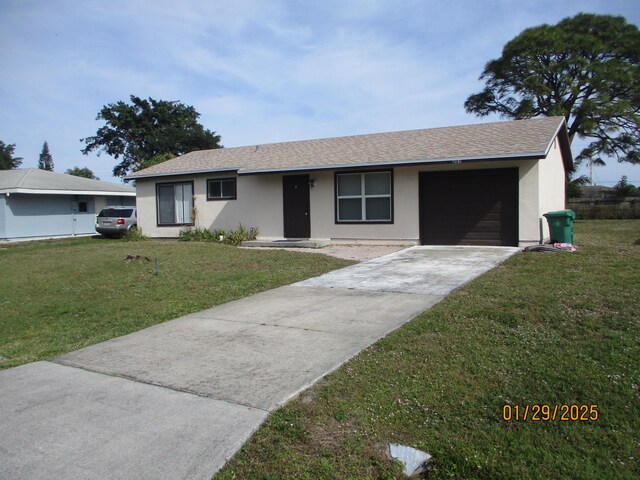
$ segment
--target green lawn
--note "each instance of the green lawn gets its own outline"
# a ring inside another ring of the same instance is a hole
[[[383,450],[387,441],[411,445],[435,455],[429,478],[535,479],[544,478],[589,479],[640,478],[640,220],[577,222],[575,240],[580,252],[575,254],[520,253],[372,346],[293,401],[274,413],[215,479],[323,479],[403,478],[399,468],[384,457]],[[532,405],[597,405],[597,421],[503,421],[502,408],[504,404],[514,407]]]
[[[9,244],[0,245],[0,364],[1,369],[33,361],[51,358],[76,349],[122,335],[171,319],[235,299],[317,275],[354,262],[324,256],[282,251],[248,250],[212,243],[161,241],[128,242],[97,237]],[[124,261],[128,254],[147,256],[152,260]],[[156,257],[159,262],[159,275],[154,274]]]

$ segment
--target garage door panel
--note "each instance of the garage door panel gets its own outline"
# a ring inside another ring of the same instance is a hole
[[[486,232],[495,232],[500,228],[501,224],[500,220],[496,219],[497,220],[485,220],[471,224],[468,222],[454,222],[456,221],[449,222],[446,228],[434,228],[430,231],[433,233],[440,232],[447,235],[451,230],[464,231],[473,230],[479,232],[485,231]]]
[[[518,235],[517,229],[518,207],[518,176],[517,169],[498,169],[456,172],[424,172],[420,174],[420,234],[422,244],[469,245],[517,245]]]

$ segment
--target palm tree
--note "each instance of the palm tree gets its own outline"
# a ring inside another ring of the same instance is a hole
[[[6,144],[0,140],[0,170],[8,170],[18,168],[22,163],[22,157],[14,157],[15,144]]]
[[[572,178],[575,172],[569,172],[567,176],[567,183],[566,194],[567,198],[580,198],[582,195],[581,187],[590,184],[590,179],[586,175],[582,175],[576,178]]]

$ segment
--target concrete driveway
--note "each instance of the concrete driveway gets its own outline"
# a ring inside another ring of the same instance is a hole
[[[365,348],[442,299],[451,291],[497,265],[516,252],[517,248],[433,247],[416,247],[196,313],[68,354],[48,362],[38,362],[0,372],[0,479],[90,478],[153,479],[209,478],[238,450],[269,413]]]

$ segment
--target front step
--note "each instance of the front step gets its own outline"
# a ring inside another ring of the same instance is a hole
[[[284,248],[315,248],[313,249],[323,248],[330,245],[330,240],[326,239],[279,239],[277,240],[259,240],[245,241],[241,243],[241,247],[261,247]]]

